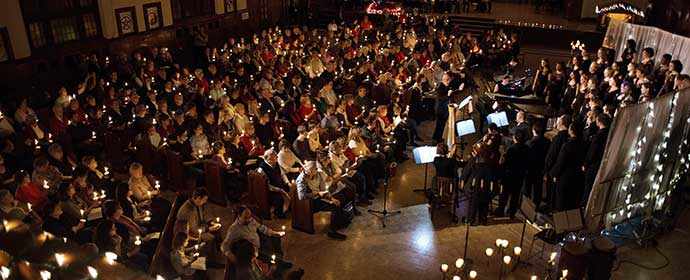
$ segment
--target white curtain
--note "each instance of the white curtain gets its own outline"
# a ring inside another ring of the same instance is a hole
[[[690,38],[674,34],[654,27],[632,24],[624,22],[612,20],[609,24],[603,45],[616,51],[616,59],[619,60],[622,53],[625,48],[625,44],[628,39],[632,39],[636,41],[638,54],[637,59],[642,58],[639,54],[643,48],[650,47],[654,49],[657,62],[661,55],[668,53],[672,55],[674,59],[680,60],[684,67],[682,73],[689,73],[690,67]]]

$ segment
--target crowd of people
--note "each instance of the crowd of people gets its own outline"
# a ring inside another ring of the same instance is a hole
[[[407,16],[377,24],[365,17],[351,24],[330,23],[324,29],[307,27],[270,28],[248,38],[229,38],[217,47],[204,48],[188,65],[177,60],[182,49],[151,47],[116,56],[83,55],[78,75],[84,79],[69,81],[53,94],[37,98],[29,93],[2,103],[0,125],[0,198],[2,219],[19,221],[74,243],[95,245],[100,252],[115,252],[125,264],[145,271],[156,249],[157,238],[149,234],[162,231],[172,206],[163,194],[170,188],[163,153],[171,150],[181,155],[189,176],[204,177],[204,162],[218,164],[227,199],[239,204],[248,190],[248,171],[256,171],[266,178],[273,218],[287,219],[293,200],[312,200],[314,211],[332,211],[328,237],[341,240],[348,238],[337,230],[348,224],[345,205],[369,206],[393,164],[407,159],[407,146],[421,142],[416,125],[433,118],[436,123],[432,141],[442,143],[450,105],[476,91],[473,69],[500,69],[515,66],[520,48],[518,35],[492,30],[479,37],[459,33],[446,19],[429,16]],[[594,58],[585,50],[578,50],[569,63],[557,63],[552,71],[548,60],[543,60],[531,88],[534,94],[544,99],[557,120],[553,139],[544,137],[545,123],[531,119],[526,112],[517,112],[514,125],[510,130],[486,123],[487,133],[473,147],[470,159],[460,161],[456,148],[439,144],[438,176],[459,177],[452,171],[463,165],[459,184],[473,194],[472,221],[485,222],[492,193],[500,196],[496,215],[515,215],[522,191],[552,210],[576,208],[585,203],[602,157],[610,122],[617,108],[689,87],[689,76],[681,74],[682,64],[665,54],[656,62],[653,48],[644,48],[638,64],[635,42],[630,42],[620,61],[614,60],[609,49],[600,49]],[[285,232],[274,231],[256,221],[248,207],[236,208],[237,219],[222,237],[220,222],[207,211],[208,191],[200,183],[177,213],[171,260],[180,277],[203,278],[203,273],[190,267],[203,246],[223,253],[235,263],[234,272],[243,279],[271,279],[271,254],[280,253],[280,238]],[[476,109],[472,116],[482,128],[485,113]],[[107,151],[114,146],[125,148],[112,154]],[[291,263],[279,259],[280,266],[289,267]],[[119,159],[122,154],[132,155],[123,161]]]
[[[638,52],[635,40],[628,40],[621,57],[616,58],[613,50],[604,47],[598,48],[595,55],[585,48],[577,46],[573,47],[572,58],[567,62],[550,63],[548,59],[542,59],[527,93],[545,102],[547,118],[531,118],[523,111],[517,111],[510,129],[500,128],[495,124],[490,124],[486,133],[472,148],[472,156],[468,161],[461,177],[461,185],[468,185],[473,199],[470,221],[486,223],[491,199],[498,195],[499,203],[493,214],[500,217],[506,215],[514,217],[519,207],[521,194],[531,198],[540,211],[547,213],[585,207],[605,151],[610,124],[619,108],[649,101],[659,96],[676,93],[690,88],[690,76],[681,73],[684,65],[669,54],[664,54],[658,57],[653,48],[647,46]],[[512,76],[506,75],[504,79],[496,85],[494,92],[507,95],[515,95],[514,88],[510,87]],[[446,155],[447,146],[438,149],[443,157],[436,161],[441,169],[458,160]],[[556,133],[547,138],[545,134],[547,126]],[[504,110],[503,105],[494,110]]]
[[[329,24],[325,30],[307,27],[271,28],[249,38],[231,38],[216,48],[206,48],[188,65],[176,60],[182,49],[145,48],[128,55],[105,56],[84,55],[79,66],[79,81],[66,81],[64,86],[45,96],[19,95],[2,104],[1,140],[2,219],[19,221],[72,243],[94,245],[100,253],[111,252],[119,256],[118,260],[136,269],[146,270],[155,252],[159,233],[164,228],[172,202],[163,195],[175,182],[166,181],[167,168],[163,153],[171,150],[182,156],[188,176],[204,177],[203,163],[212,162],[221,168],[223,187],[229,200],[240,204],[248,187],[247,173],[254,169],[267,178],[272,215],[280,220],[288,217],[292,200],[313,200],[314,211],[333,211],[328,237],[347,239],[338,229],[348,225],[348,211],[360,214],[356,206],[370,205],[381,183],[387,178],[392,163],[407,160],[406,146],[418,139],[414,125],[427,118],[428,111],[447,118],[446,104],[458,95],[462,79],[470,80],[463,67],[466,53],[470,61],[482,58],[478,40],[471,36],[447,36],[452,30],[447,21],[421,16],[378,25],[366,18],[349,25]],[[246,249],[267,253],[264,243],[257,240],[283,235],[256,224],[243,209],[224,239],[217,220],[208,213],[208,191],[199,185],[177,213],[171,258],[180,277],[204,277],[189,266],[204,246],[223,253],[238,263],[237,272],[255,280],[268,275]],[[439,106],[416,106],[436,88],[441,93]],[[438,119],[436,138],[440,141],[445,119]],[[273,247],[280,247],[279,240],[268,238]],[[271,263],[263,253],[261,261]]]

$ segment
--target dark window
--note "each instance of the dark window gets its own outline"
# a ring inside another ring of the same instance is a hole
[[[75,18],[70,17],[68,18],[64,18],[53,20],[52,19],[50,23],[53,36],[53,41],[56,43],[61,43],[69,41],[76,40],[79,38],[78,34],[78,30]]]
[[[95,14],[89,13],[91,14],[86,14],[82,16],[84,31],[85,37],[93,37],[98,35],[98,30],[96,18]]]
[[[215,8],[213,0],[171,0],[173,18],[178,19],[201,16],[210,15],[215,14]]]
[[[30,35],[32,44],[34,48],[38,48],[47,45],[46,30],[44,23],[40,22],[34,22],[36,23],[31,23],[29,26]]]
[[[31,42],[32,48],[41,48],[86,38],[93,38],[101,36],[98,4],[98,0],[20,0],[24,19],[27,24],[26,29]]]

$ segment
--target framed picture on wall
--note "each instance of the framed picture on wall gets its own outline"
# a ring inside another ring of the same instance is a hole
[[[10,42],[9,35],[9,34],[6,27],[0,27],[0,63],[12,60],[13,58],[13,54]]]
[[[118,31],[120,36],[131,34],[137,32],[137,24],[135,8],[134,6],[130,6],[132,7],[127,7],[116,9],[115,12],[117,24]]]
[[[247,10],[247,0],[236,0],[236,7],[237,11]]]
[[[156,2],[143,5],[143,9],[145,21],[146,30],[152,30],[160,28],[163,26],[163,20],[161,4],[160,2]]]
[[[224,0],[225,10],[226,13],[234,12],[235,10],[235,0]]]

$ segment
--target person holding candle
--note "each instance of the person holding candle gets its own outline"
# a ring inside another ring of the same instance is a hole
[[[286,218],[287,212],[289,208],[291,199],[289,195],[290,183],[287,177],[278,164],[278,159],[277,155],[273,149],[265,150],[262,161],[259,165],[258,172],[265,174],[268,180],[269,196],[270,203],[274,208],[274,212],[277,217],[282,219]]]
[[[205,242],[210,242],[215,240],[215,234],[220,228],[220,226],[208,226],[213,217],[208,212],[207,206],[208,198],[208,191],[204,188],[196,188],[191,196],[180,208],[177,214],[175,228],[175,232],[185,232],[190,236]]]
[[[70,240],[76,240],[77,232],[84,228],[85,222],[80,221],[72,226],[69,226],[62,220],[63,212],[61,204],[59,201],[49,201],[42,210],[43,210],[43,224],[42,226],[44,231],[48,232],[59,238],[66,238]]]
[[[154,221],[151,211],[146,208],[144,204],[136,204],[133,197],[133,193],[129,185],[125,183],[120,183],[115,186],[115,201],[121,206],[124,216],[130,219],[140,226],[142,231],[146,231],[143,226],[149,227],[154,225],[150,224]],[[161,229],[164,224],[164,219],[158,216],[156,220],[159,225],[157,228]],[[162,219],[163,225],[160,225]]]
[[[191,154],[192,158],[203,158],[211,154],[210,144],[209,143],[208,138],[204,132],[203,126],[200,124],[195,127],[193,136],[190,138]]]
[[[319,172],[315,161],[307,161],[304,169],[297,178],[297,187],[298,199],[302,200],[307,199],[311,199],[313,204],[312,209],[313,212],[328,211],[332,213],[331,217],[331,221],[327,235],[332,238],[340,240],[345,240],[347,236],[338,232],[334,223],[335,216],[342,212],[342,205],[340,200],[333,197],[327,189],[326,180],[325,176],[320,172]]]
[[[61,208],[63,212],[60,219],[65,225],[72,227],[85,222],[86,216],[85,216],[93,207],[90,206],[78,196],[74,185],[70,184],[61,184],[57,193],[57,198],[60,203]]]
[[[232,165],[232,158],[227,156],[225,146],[221,141],[213,143],[213,155],[211,160],[217,164],[223,172],[221,173],[223,185],[225,186],[228,197],[237,200],[245,190],[246,181],[246,177],[239,175],[239,170]]]
[[[0,219],[11,220],[22,220],[27,217],[27,213],[20,207],[18,207],[18,201],[14,197],[10,191],[6,189],[0,189]]]
[[[106,174],[98,169],[98,163],[95,157],[91,155],[86,155],[81,160],[82,165],[87,168],[87,181],[90,185],[95,186],[105,186],[107,181]]]
[[[231,271],[225,272],[230,274],[230,279],[264,280],[273,279],[273,273],[275,272],[275,268],[268,263],[264,262],[258,260],[256,251],[252,243],[245,239],[235,240],[230,246],[230,249],[234,257],[232,261],[233,265]]]
[[[221,251],[231,260],[235,258],[232,252],[231,246],[233,242],[244,239],[250,242],[254,247],[255,251],[259,253],[259,259],[267,263],[271,255],[276,255],[279,259],[279,265],[285,268],[289,268],[293,265],[286,260],[282,259],[283,255],[281,239],[286,233],[283,231],[275,231],[257,221],[248,207],[244,206],[240,206],[236,208],[236,217],[234,222],[227,230],[225,238],[221,245]]]
[[[18,201],[26,203],[31,203],[36,211],[41,211],[43,207],[48,201],[47,191],[41,187],[37,182],[33,182],[29,174],[25,171],[21,170],[14,175],[19,186],[16,188],[15,197]]]
[[[303,165],[301,159],[295,155],[295,154],[292,150],[292,148],[287,139],[281,139],[279,143],[278,163],[283,171],[287,177],[292,179],[296,178],[300,171]]]
[[[93,242],[98,248],[101,254],[108,252],[112,252],[118,256],[118,261],[122,261],[126,265],[137,269],[144,270],[148,267],[148,257],[141,252],[140,246],[137,246],[133,243],[127,243],[125,238],[119,234],[115,223],[107,219],[100,222],[96,227],[93,234]]]
[[[63,179],[69,179],[69,177],[63,176],[55,167],[50,165],[48,160],[44,157],[40,157],[34,161],[34,170],[32,174],[32,180],[35,182],[47,182],[48,186],[57,188],[61,183]],[[57,189],[55,189],[50,192],[53,192]]]

